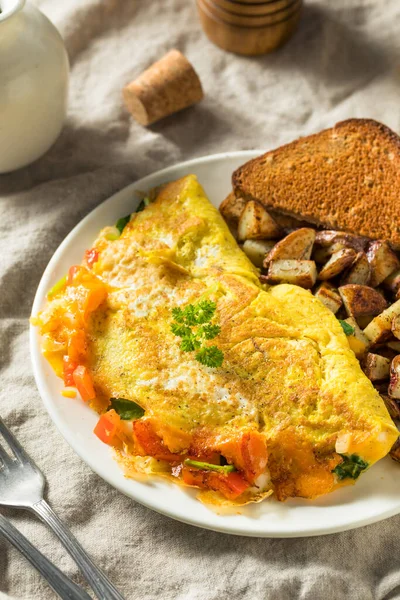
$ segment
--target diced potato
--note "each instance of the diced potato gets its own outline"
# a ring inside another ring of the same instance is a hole
[[[266,257],[264,263],[264,267],[267,268],[270,261],[282,260],[286,259],[295,260],[309,261],[312,251],[315,235],[315,230],[310,228],[302,228],[292,232],[278,242]]]
[[[318,231],[316,236],[315,243],[320,246],[325,247],[335,244],[340,244],[342,248],[351,248],[358,252],[364,251],[367,247],[369,241],[367,238],[349,233],[333,230],[324,230],[322,231]],[[336,250],[341,249],[337,245]]]
[[[396,338],[400,340],[400,315],[398,315],[394,317],[392,321],[391,328],[393,334]]]
[[[341,285],[352,284],[364,285],[368,285],[370,278],[371,272],[371,268],[366,255],[364,252],[359,252],[356,256],[353,263],[350,267],[343,275],[341,281]]]
[[[318,278],[321,280],[327,280],[333,278],[339,274],[353,262],[356,256],[356,252],[350,248],[344,248],[335,252],[334,252],[328,261],[323,267],[319,273]]]
[[[398,354],[400,354],[400,341],[388,341],[386,345],[391,349]]]
[[[390,415],[392,419],[400,419],[400,408],[399,404],[397,400],[393,398],[391,398],[386,394],[380,394]]]
[[[368,286],[353,284],[347,284],[349,285],[340,286],[338,290],[341,296],[348,315],[357,318],[364,315],[376,315],[382,312],[387,307],[387,303],[380,293]]]
[[[371,267],[371,273],[370,284],[372,287],[376,287],[388,277],[392,273],[400,268],[400,262],[387,241],[375,241],[370,243],[367,253],[367,257]]]
[[[317,289],[314,294],[325,306],[335,314],[339,309],[342,305],[342,300],[336,288],[327,282],[323,282]]]
[[[246,240],[243,245],[243,250],[248,257],[256,267],[260,268],[262,267],[264,258],[267,253],[271,250],[275,243],[273,241],[265,240]]]
[[[371,381],[381,381],[389,378],[390,372],[390,360],[380,355],[371,353],[367,353],[365,357],[362,362],[362,367],[364,372]]]
[[[276,284],[279,283],[290,283],[308,289],[314,285],[317,277],[317,269],[314,261],[304,260],[274,260],[269,263],[267,278],[268,283]]]
[[[262,205],[255,201],[250,200],[246,205],[240,216],[238,226],[238,234],[239,240],[243,241],[249,239],[274,239],[279,238],[282,234],[282,230],[268,213]]]
[[[363,331],[373,345],[374,344],[387,341],[391,337],[392,333],[391,329],[392,321],[396,316],[400,314],[400,300],[398,300],[388,308],[382,312],[371,321]]]
[[[387,290],[388,290],[394,294],[396,294],[400,288],[400,270],[396,270],[385,279],[382,283],[383,287]]]
[[[246,205],[246,200],[240,197],[236,198],[233,190],[221,204],[219,208],[222,215],[227,222],[233,222],[237,223]]]
[[[361,358],[369,348],[369,341],[362,331],[353,317],[348,317],[345,321],[354,329],[354,333],[347,337],[350,347],[358,358]]]
[[[400,356],[396,356],[392,361],[390,368],[390,382],[388,390],[389,397],[399,400],[400,398]]]
[[[343,248],[337,248],[337,244],[332,244],[331,246],[323,247],[314,245],[312,256],[312,259],[319,264],[325,264],[329,259],[334,252]]]

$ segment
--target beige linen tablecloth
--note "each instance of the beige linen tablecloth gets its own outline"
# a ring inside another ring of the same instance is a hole
[[[0,231],[1,390],[0,412],[47,475],[49,500],[96,561],[130,600],[255,600],[376,600],[400,598],[400,516],[351,532],[322,537],[288,540],[249,539],[219,534],[184,525],[157,514],[124,497],[93,473],[68,446],[47,415],[34,383],[28,348],[28,318],[34,294],[45,266],[61,241],[82,217],[117,190],[136,179],[178,161],[222,151],[271,147],[353,116],[377,118],[400,132],[400,0],[308,0],[300,29],[287,46],[273,55],[252,59],[231,55],[213,46],[201,32],[193,0],[36,0],[38,6],[52,19],[64,36],[71,61],[71,87],[68,119],[57,143],[40,161],[18,172],[0,177]],[[183,51],[195,65],[203,82],[206,96],[201,104],[146,130],[132,121],[121,104],[121,87],[173,46]],[[12,547],[0,540],[0,599],[46,600],[55,597],[44,581]],[[40,549],[76,581],[82,581],[73,562],[47,528],[25,512],[3,511]]]

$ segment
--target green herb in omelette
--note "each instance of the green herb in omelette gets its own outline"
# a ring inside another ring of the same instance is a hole
[[[343,462],[336,466],[333,471],[337,476],[340,481],[347,478],[356,479],[358,478],[362,471],[366,470],[368,466],[368,463],[355,454],[352,454],[348,456],[341,454]]]
[[[211,346],[207,347],[202,347],[196,354],[196,359],[202,364],[209,367],[219,367],[222,365],[224,356],[222,351],[216,346]]]
[[[220,326],[211,322],[215,314],[216,308],[215,302],[208,300],[202,300],[196,304],[190,304],[183,308],[177,307],[172,310],[172,314],[174,321],[171,325],[171,332],[182,339],[180,347],[182,351],[187,352],[197,351],[195,357],[197,361],[206,366],[213,368],[221,366],[224,358],[223,352],[216,346],[208,346],[204,345],[204,341],[213,339],[218,336],[221,330]]]
[[[135,212],[137,213],[142,212],[145,208],[145,207],[149,205],[151,201],[150,198],[146,197],[144,197],[139,204]]]
[[[135,420],[141,418],[144,414],[145,410],[133,401],[122,398],[110,398],[111,408],[115,410],[122,420]]]
[[[131,215],[127,215],[127,216],[121,218],[117,221],[115,227],[119,230],[120,234],[121,234],[128,222],[130,221]]]
[[[193,460],[189,459],[185,459],[184,463],[185,465],[203,470],[213,471],[222,473],[227,474],[236,471],[235,467],[232,465],[217,465],[200,461]]]
[[[355,330],[356,329],[345,321],[339,319],[339,323],[340,323],[346,336],[349,336],[354,334]]]
[[[67,280],[67,276],[63,276],[62,278],[58,280],[48,292],[47,294],[47,298],[50,299],[56,295],[56,294],[62,290],[63,290],[66,285]]]

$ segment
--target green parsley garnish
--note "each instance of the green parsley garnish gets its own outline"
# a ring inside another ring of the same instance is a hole
[[[141,418],[144,414],[144,409],[134,402],[123,398],[110,398],[111,408],[115,410],[122,420],[135,420]]]
[[[226,474],[237,471],[233,465],[218,465],[189,459],[185,459],[184,462],[185,465],[203,470],[214,471]]]
[[[336,474],[339,480],[342,480],[347,478],[356,479],[358,478],[362,471],[366,470],[368,466],[368,463],[355,454],[352,454],[348,456],[341,454],[343,462],[336,466],[332,472]]]
[[[128,222],[130,221],[131,215],[127,215],[127,216],[121,218],[117,221],[115,227],[119,230],[120,234],[121,234]]]
[[[196,304],[187,305],[184,309],[177,307],[172,310],[172,314],[174,321],[171,325],[171,332],[182,339],[180,346],[182,351],[187,352],[197,351],[195,357],[197,361],[204,365],[212,368],[221,366],[224,358],[223,352],[216,346],[205,346],[204,341],[213,339],[219,335],[221,329],[219,325],[209,322],[213,319],[216,309],[216,303],[209,300],[202,300]]]
[[[346,336],[349,336],[354,334],[355,330],[356,329],[345,321],[339,319],[339,323],[340,323]]]

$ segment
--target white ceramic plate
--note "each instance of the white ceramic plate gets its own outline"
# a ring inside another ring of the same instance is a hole
[[[290,500],[282,504],[272,499],[240,509],[240,514],[223,515],[215,513],[195,499],[195,492],[161,480],[155,480],[145,483],[125,478],[113,457],[112,450],[98,440],[92,432],[98,417],[80,400],[61,397],[62,381],[56,377],[48,364],[41,355],[37,331],[32,326],[30,340],[33,369],[39,391],[50,416],[66,440],[84,461],[100,476],[126,495],[148,507],[175,519],[205,528],[232,534],[263,537],[298,537],[332,533],[354,528],[381,520],[400,512],[400,468],[389,458],[382,460],[361,477],[357,484],[337,491],[316,501]],[[43,306],[48,289],[67,272],[70,265],[80,262],[85,249],[90,247],[99,230],[104,226],[115,223],[118,218],[134,211],[138,202],[134,190],[144,191],[162,183],[192,173],[197,175],[212,202],[217,206],[229,192],[231,173],[237,167],[262,152],[248,151],[216,155],[194,160],[157,172],[125,188],[95,209],[73,229],[54,254],[42,278],[34,301],[32,314],[36,314]]]

